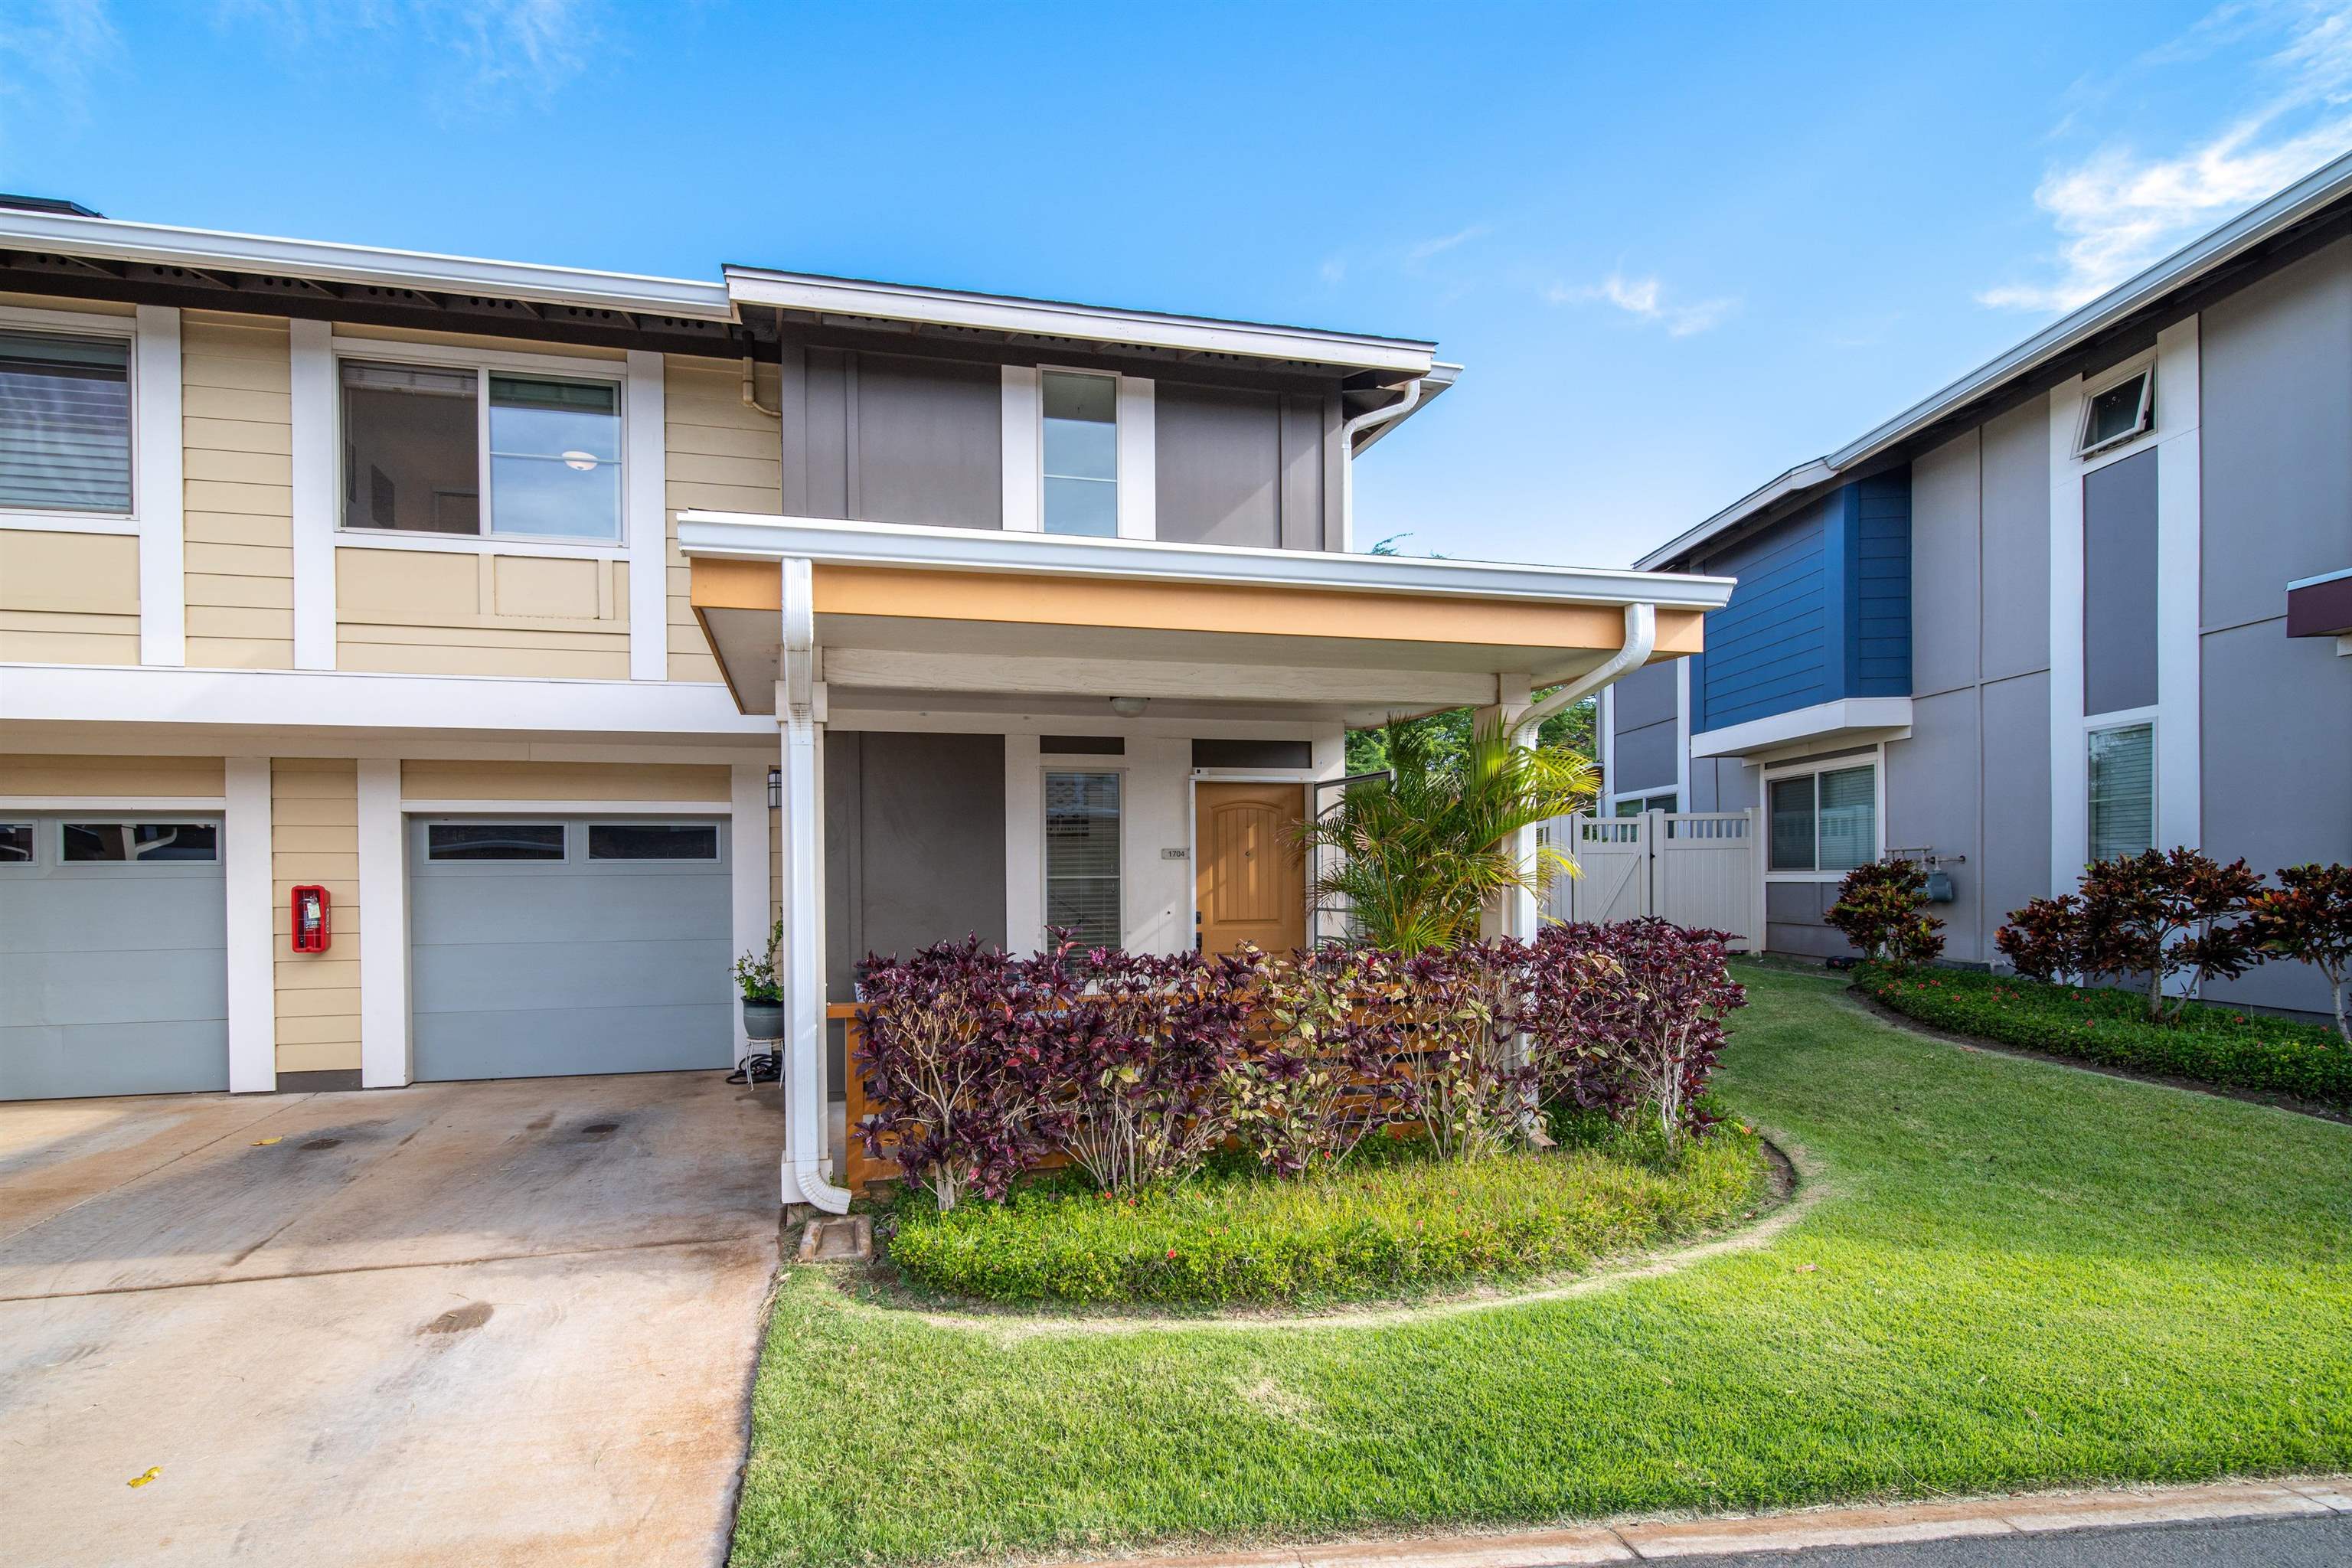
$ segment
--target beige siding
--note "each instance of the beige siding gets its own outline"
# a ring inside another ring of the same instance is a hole
[[[338,338],[378,341],[388,344],[424,343],[490,352],[515,353],[625,363],[625,350],[531,339],[344,323],[338,323],[333,331]]]
[[[782,510],[781,446],[777,421],[741,403],[740,362],[669,355],[666,363],[666,493],[669,677],[676,680],[719,681],[721,674],[688,605],[688,569],[676,540],[676,512],[697,508],[774,514]],[[772,407],[778,394],[776,366],[759,366],[758,396]]]
[[[138,542],[135,536],[0,530],[0,661],[75,664],[135,664],[140,661]]]
[[[224,794],[224,767],[219,757],[159,757],[101,755],[0,754],[0,795],[184,798],[216,798]]]
[[[74,297],[16,292],[0,292],[0,307],[64,310],[89,315],[100,315],[131,318],[135,317],[135,308],[132,304]]]
[[[625,679],[628,675],[627,563],[576,558],[345,546],[337,552],[338,668],[347,670]]]
[[[278,1070],[284,1072],[356,1069],[361,1065],[358,850],[355,763],[346,759],[280,759],[272,763],[273,931]],[[323,886],[331,898],[329,950],[321,954],[291,952],[291,889],[305,883]]]
[[[410,760],[403,763],[403,796],[414,800],[593,802],[604,801],[645,801],[722,804],[730,800],[730,769],[719,765],[535,762]]]
[[[279,318],[189,310],[182,318],[187,664],[194,667],[287,668],[293,663],[290,361],[289,324]]]

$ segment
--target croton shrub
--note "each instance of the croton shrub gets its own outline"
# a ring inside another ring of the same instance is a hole
[[[1650,1107],[1670,1143],[1702,1121],[1693,1110],[1722,1044],[1721,1018],[1745,999],[1724,968],[1724,937],[1649,920],[1615,926],[1556,926],[1533,943],[1504,940],[1406,955],[1378,949],[1330,949],[1294,954],[1160,955],[1057,946],[1024,958],[967,940],[860,965],[862,1041],[856,1062],[871,1110],[856,1131],[872,1154],[892,1159],[945,1210],[969,1193],[1000,1199],[1021,1170],[1048,1155],[1063,1155],[1103,1192],[1126,1194],[1193,1174],[1212,1152],[1234,1144],[1280,1177],[1333,1167],[1374,1131],[1412,1128],[1444,1159],[1470,1159],[1527,1140],[1540,1098],[1562,1095],[1625,1121]]]
[[[1824,914],[1826,923],[1844,935],[1867,961],[1904,967],[1932,962],[1944,952],[1943,921],[1927,914],[1927,872],[1906,858],[1893,856],[1855,868],[1843,878],[1838,900]]]

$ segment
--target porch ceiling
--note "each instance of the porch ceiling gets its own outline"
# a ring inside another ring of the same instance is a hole
[[[691,563],[690,603],[743,712],[772,712],[781,647],[781,559],[810,558],[821,676],[837,703],[856,704],[856,693],[928,693],[949,699],[1101,699],[1131,696],[1185,702],[1309,709],[1355,717],[1496,701],[1500,677],[1549,684],[1581,675],[1622,647],[1625,604],[1658,603],[1657,658],[1700,651],[1703,611],[1728,597],[1728,582],[1679,575],[1570,572],[1364,557],[1263,561],[1277,552],[779,519],[710,518],[686,513],[679,540]]]

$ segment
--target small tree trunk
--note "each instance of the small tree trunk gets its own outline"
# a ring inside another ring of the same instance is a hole
[[[2348,1045],[2352,1045],[2352,1019],[2347,1019],[2345,976],[2340,973],[2330,975],[2333,1007],[2339,1035]]]

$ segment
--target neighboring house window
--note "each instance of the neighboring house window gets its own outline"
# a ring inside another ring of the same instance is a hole
[[[2153,724],[2140,723],[2094,731],[2089,735],[2089,858],[2095,861],[2137,855],[2154,847],[2154,783]]]
[[[0,331],[0,507],[36,510],[127,514],[131,510],[131,343],[127,339],[11,331]]]
[[[611,381],[345,360],[341,366],[344,452],[344,528],[466,535],[524,535],[618,542],[622,536],[620,387]]]
[[[1043,530],[1048,532],[1114,538],[1118,532],[1118,377],[1108,374],[1047,371],[1042,373],[1042,480]]]
[[[1638,795],[1622,797],[1616,800],[1614,806],[1615,815],[1621,817],[1636,816],[1652,810],[1672,813],[1678,809],[1678,796],[1672,792],[1643,796]]]
[[[1121,940],[1120,837],[1121,775],[1118,773],[1051,772],[1045,775],[1045,813],[1046,922],[1049,927],[1072,929],[1084,947],[1117,947]]]
[[[1842,874],[1875,858],[1878,853],[1875,764],[1834,767],[1771,779],[1768,784],[1771,871]]]
[[[2147,368],[2089,395],[2086,399],[2075,454],[2082,458],[2131,439],[2152,428],[2154,370]]]

